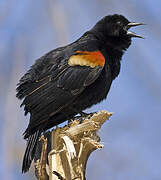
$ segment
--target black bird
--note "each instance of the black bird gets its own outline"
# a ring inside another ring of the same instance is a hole
[[[113,15],[106,16],[98,22],[96,24],[93,28],[85,33],[76,41],[66,46],[55,49],[46,54],[37,60],[20,80],[17,86],[17,97],[21,99],[25,98],[20,106],[24,106],[25,116],[29,111],[30,115],[30,122],[24,134],[24,139],[27,139],[27,147],[24,156],[22,168],[22,172],[27,172],[29,169],[34,156],[38,140],[42,132],[69,119],[74,117],[78,113],[82,114],[84,109],[91,107],[92,105],[100,102],[105,99],[109,91],[112,82],[118,75],[120,71],[120,62],[123,54],[131,44],[131,38],[134,37],[142,38],[142,37],[132,32],[128,31],[130,27],[142,25],[142,23],[129,22],[124,16],[115,14]]]

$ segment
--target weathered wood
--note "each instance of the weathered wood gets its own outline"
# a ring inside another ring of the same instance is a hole
[[[102,148],[104,146],[100,142],[100,138],[97,134],[98,129],[100,129],[102,125],[112,114],[106,111],[102,111],[90,115],[83,119],[82,117],[75,119],[62,128],[57,128],[52,130],[51,135],[51,150],[48,154],[49,166],[43,165],[46,161],[45,157],[45,153],[43,151],[45,151],[45,145],[43,144],[42,148],[41,159],[39,163],[41,166],[39,164],[40,173],[41,177],[47,176],[47,171],[49,176],[49,180],[85,180],[86,167],[87,161],[90,155],[94,150]],[[48,167],[46,171],[44,171],[44,167]],[[39,179],[42,180],[47,180],[45,179]],[[42,142],[45,143],[45,141]],[[81,119],[81,124],[80,122]]]
[[[41,137],[42,144],[42,148],[41,155],[40,159],[37,160],[35,164],[35,168],[37,169],[38,179],[41,180],[48,180],[48,176],[46,170],[47,170],[46,165],[47,167],[47,140],[44,136],[43,134]]]

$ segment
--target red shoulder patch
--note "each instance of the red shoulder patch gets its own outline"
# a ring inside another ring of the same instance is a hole
[[[105,59],[103,55],[100,51],[95,51],[91,52],[87,51],[76,51],[74,55],[73,55],[69,58],[68,63],[71,66],[79,65],[82,66],[89,66],[93,68],[97,66],[101,66],[103,67],[105,63]]]

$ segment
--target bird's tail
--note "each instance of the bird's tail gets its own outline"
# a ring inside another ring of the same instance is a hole
[[[22,169],[22,173],[24,173],[28,171],[31,165],[31,163],[34,157],[35,153],[38,140],[40,136],[40,132],[41,134],[40,130],[37,130],[34,134],[30,135],[27,141],[27,145],[24,156],[23,160]]]

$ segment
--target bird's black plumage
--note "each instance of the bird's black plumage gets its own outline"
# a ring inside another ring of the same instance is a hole
[[[23,138],[28,139],[27,146],[24,157],[22,171],[27,172],[33,159],[38,139],[42,132],[69,119],[74,117],[76,114],[81,112],[85,109],[101,101],[106,98],[112,82],[118,75],[120,71],[120,63],[123,53],[131,45],[131,37],[137,37],[137,35],[133,33],[128,34],[131,23],[124,17],[120,15],[110,15],[112,16],[107,16],[100,20],[92,29],[88,31],[79,39],[73,43],[63,47],[58,48],[50,52],[38,59],[30,69],[20,80],[17,87],[17,97],[20,99],[24,99],[21,106],[24,106],[25,114],[30,113],[30,121]]]

